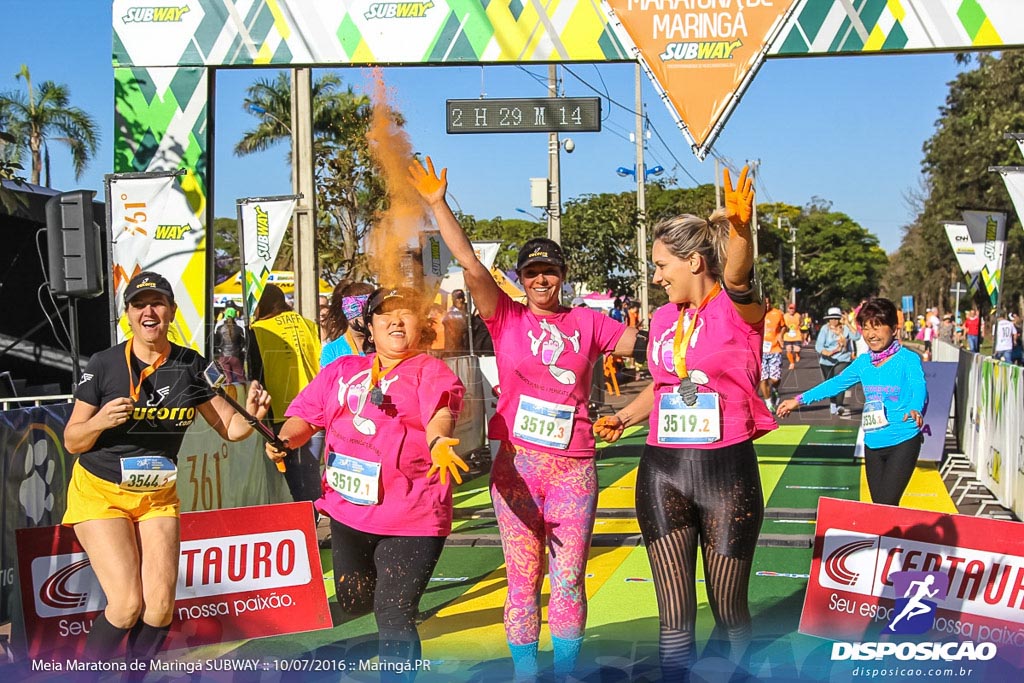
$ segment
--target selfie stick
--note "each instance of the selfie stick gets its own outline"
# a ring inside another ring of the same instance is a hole
[[[238,413],[244,418],[247,423],[269,443],[279,450],[284,451],[288,450],[286,446],[268,426],[251,414],[225,391],[223,387],[223,381],[224,377],[216,363],[211,363],[205,374],[208,383],[216,394],[223,399]],[[276,465],[279,472],[284,473],[286,469],[285,463],[277,460]],[[220,379],[213,379],[212,374],[220,374]]]

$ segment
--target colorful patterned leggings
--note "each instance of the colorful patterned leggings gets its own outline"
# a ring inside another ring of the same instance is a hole
[[[540,595],[546,544],[549,552],[550,594],[548,620],[552,636],[568,640],[581,638],[585,628],[587,609],[585,583],[585,570],[595,519],[598,487],[594,458],[578,458],[547,454],[503,443],[492,468],[491,494],[498,522],[507,569],[508,591],[504,612],[504,621],[508,642],[517,646],[538,641],[540,626]]]

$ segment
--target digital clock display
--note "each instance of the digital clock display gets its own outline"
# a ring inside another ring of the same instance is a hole
[[[601,128],[601,98],[582,98],[476,99],[446,100],[446,129],[448,134],[488,133],[573,132],[599,132]]]

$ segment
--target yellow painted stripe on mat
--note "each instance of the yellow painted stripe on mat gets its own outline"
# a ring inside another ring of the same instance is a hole
[[[595,526],[594,531],[595,535],[604,534],[618,534],[622,533],[639,534],[640,530],[636,518],[598,518],[595,522]]]
[[[777,429],[772,431],[762,436],[755,441],[755,445],[789,445],[796,446],[801,444],[810,427],[806,425],[782,425]]]
[[[641,431],[647,428],[647,424],[642,424],[638,425],[634,425],[626,428],[618,441],[614,445],[599,439],[596,440],[596,449],[600,450],[606,448],[611,447],[621,442],[622,439],[628,438]]]
[[[958,512],[942,480],[935,463],[925,462],[917,465],[906,490],[901,500],[901,506],[913,509],[932,511],[947,514],[954,514]],[[861,469],[860,502],[871,502],[869,490],[867,484],[865,470],[862,463]]]
[[[422,642],[424,657],[431,659],[463,658],[475,661],[508,657],[508,652],[503,622],[503,611],[507,588],[505,565],[502,565],[453,602],[418,627]],[[594,577],[587,580],[587,594],[589,600],[636,547],[624,547],[591,549],[586,571]],[[550,591],[549,581],[546,576],[542,588],[542,624],[546,619],[546,602]],[[542,644],[550,644],[550,638],[546,626],[542,628]]]
[[[637,472],[635,467],[610,485],[604,488],[599,492],[597,505],[599,510],[603,508],[633,508],[635,504],[635,492]]]

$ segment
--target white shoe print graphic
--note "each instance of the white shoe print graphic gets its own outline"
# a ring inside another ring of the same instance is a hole
[[[540,357],[543,364],[547,366],[550,373],[559,383],[566,385],[573,385],[577,381],[575,373],[571,369],[557,367],[556,363],[566,348],[566,339],[578,354],[580,349],[580,333],[578,329],[572,336],[568,336],[563,333],[554,325],[541,320],[540,324],[542,332],[538,337],[534,337],[532,331],[528,330],[527,334],[531,340],[530,346],[532,355]]]
[[[351,383],[346,383],[342,377],[338,382],[338,397],[339,405],[347,407],[353,415],[353,426],[361,433],[368,436],[373,436],[376,432],[376,426],[373,421],[362,416],[361,412],[367,401],[369,394],[369,387],[371,374],[369,369],[353,376]]]
[[[676,333],[678,326],[678,321],[671,326],[659,337],[654,340],[651,360],[655,365],[662,364],[665,370],[669,372],[675,372],[674,346]],[[698,318],[696,327],[690,337],[688,345],[689,349],[694,349],[705,323],[703,319]],[[697,382],[693,376],[695,371],[690,371],[690,375],[696,384],[707,384],[707,378],[704,374],[704,382]],[[692,318],[686,316],[684,324],[684,332],[688,328]]]

